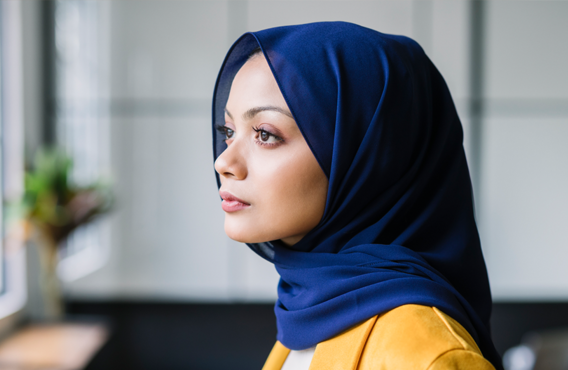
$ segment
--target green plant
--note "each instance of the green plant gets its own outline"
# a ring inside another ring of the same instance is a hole
[[[28,222],[41,233],[43,238],[49,238],[55,247],[68,237],[76,228],[89,222],[98,216],[108,212],[111,208],[114,201],[110,185],[100,181],[86,186],[80,186],[73,184],[70,178],[73,163],[71,158],[63,150],[55,148],[38,151],[33,162],[32,168],[26,171],[24,195],[18,205],[20,217]]]

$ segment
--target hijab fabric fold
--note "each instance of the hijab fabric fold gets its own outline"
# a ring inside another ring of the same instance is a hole
[[[417,43],[406,37],[385,34],[350,23],[340,22],[322,22],[293,26],[279,27],[245,34],[234,43],[226,57],[218,77],[213,99],[213,124],[224,125],[224,110],[233,78],[253,50],[260,47],[296,122],[318,162],[329,180],[326,208],[319,224],[293,247],[287,247],[278,241],[248,245],[257,253],[274,264],[281,277],[278,288],[278,300],[275,306],[279,341],[288,348],[298,350],[311,347],[371,317],[405,304],[435,306],[458,321],[472,336],[485,356],[498,369],[503,367],[489,332],[491,301],[489,283],[474,216],[471,182],[464,152],[462,127],[445,81]],[[222,137],[213,127],[214,157],[218,157],[226,147]]]

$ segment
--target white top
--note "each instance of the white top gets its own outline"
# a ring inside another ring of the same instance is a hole
[[[281,370],[308,370],[312,360],[316,346],[303,350],[291,350],[284,363]]]

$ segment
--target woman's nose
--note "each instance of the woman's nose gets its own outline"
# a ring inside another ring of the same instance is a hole
[[[228,178],[232,178],[236,180],[241,180],[245,179],[247,175],[246,166],[245,162],[244,157],[240,152],[237,143],[233,142],[219,155],[215,162],[215,170],[222,176]]]

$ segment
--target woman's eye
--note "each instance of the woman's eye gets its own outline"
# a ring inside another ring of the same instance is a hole
[[[224,135],[226,140],[232,139],[234,135],[234,130],[226,126],[217,125],[216,127],[217,131]]]
[[[260,131],[260,140],[265,142],[269,140],[270,136],[270,134],[265,131]]]
[[[227,127],[225,127],[225,133],[226,139],[231,139],[233,137],[234,133],[235,132],[231,129]]]
[[[263,144],[276,144],[279,142],[284,141],[279,137],[269,132],[262,129],[254,128],[252,129],[257,132],[257,139]]]

